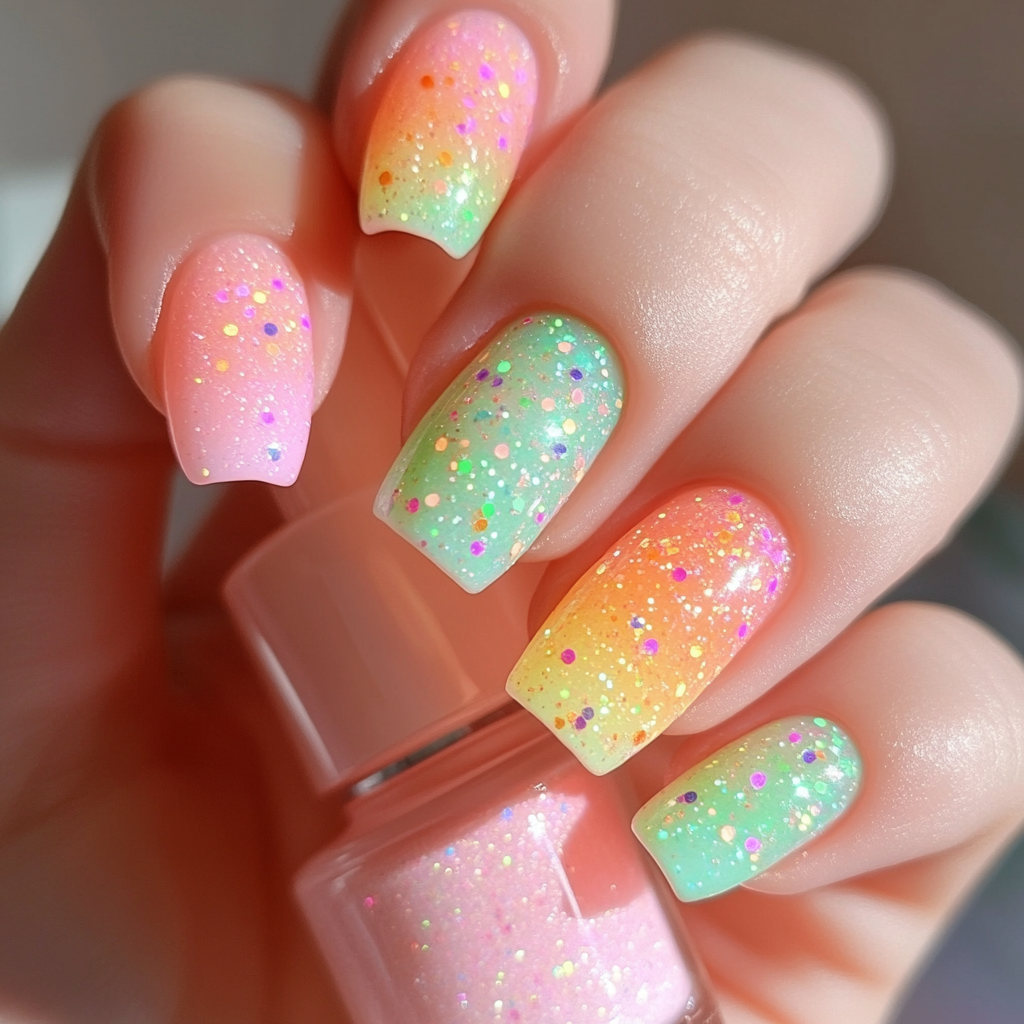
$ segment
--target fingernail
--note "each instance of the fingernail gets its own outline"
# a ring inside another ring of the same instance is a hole
[[[360,195],[361,224],[368,235],[394,229],[430,239],[459,259],[477,243],[509,189],[528,135],[536,99],[536,61],[526,38],[508,19],[486,11],[465,11],[442,20],[404,46],[373,123],[368,141]]]
[[[412,543],[471,594],[479,592],[505,572],[527,550],[581,480],[617,423],[623,403],[623,375],[615,351],[602,335],[575,317],[547,313],[521,318],[504,328],[452,383],[413,432],[380,489],[376,504],[376,514]]]
[[[775,605],[787,584],[793,556],[776,517],[757,499],[730,487],[706,487],[683,493],[648,516],[624,536],[570,590],[529,645],[509,678],[508,692],[554,732],[590,771],[600,775],[615,769],[664,731],[704,690],[754,634]]]
[[[260,480],[284,486],[294,482],[305,454],[313,402],[313,355],[310,316],[304,287],[292,263],[276,245],[257,235],[236,235],[218,241],[201,250],[184,265],[165,314],[168,318],[164,359],[164,388],[171,439],[183,471],[192,483],[202,484],[234,480]]]
[[[680,900],[692,901],[720,894],[757,876],[824,830],[848,808],[858,789],[862,772],[860,756],[853,742],[837,725],[821,717],[794,717],[763,726],[725,747],[658,793],[634,816],[633,831],[658,863]]]

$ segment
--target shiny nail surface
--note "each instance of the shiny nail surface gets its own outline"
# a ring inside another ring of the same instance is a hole
[[[623,403],[623,376],[615,351],[600,334],[576,318],[560,314],[541,314],[519,318],[501,330],[440,397],[410,437],[377,495],[376,513],[469,592],[479,592],[506,571],[533,542],[580,481],[616,425]]]
[[[821,717],[795,717],[765,725],[726,747],[686,773],[651,799],[633,818],[633,831],[659,864],[680,900],[692,901],[722,893],[756,876],[816,836],[847,809],[859,788],[862,772],[861,759],[852,741],[837,725]]]
[[[310,317],[304,286],[286,255],[268,239],[251,235],[237,235],[214,242],[188,261],[168,303],[164,361],[164,389],[171,438],[182,469],[191,482],[201,484],[235,480],[259,480],[281,485],[291,484],[297,476],[306,448],[313,402],[313,355]]]
[[[361,224],[367,234],[396,229],[432,240],[457,259],[467,254],[477,242],[507,193],[529,133],[537,92],[535,59],[526,37],[504,17],[488,11],[468,11],[448,16],[408,42],[395,59],[397,65],[380,102],[368,139],[360,193]]]
[[[760,501],[733,487],[710,486],[682,493],[644,519],[620,540],[575,584],[534,637],[510,676],[507,691],[553,731],[595,775],[611,771],[653,740],[687,708],[749,640],[777,602],[789,579],[793,555],[776,518]]]

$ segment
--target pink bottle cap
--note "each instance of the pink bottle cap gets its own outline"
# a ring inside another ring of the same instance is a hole
[[[520,565],[478,595],[469,595],[372,513],[373,490],[352,494],[280,530],[250,553],[234,570],[224,586],[227,605],[243,637],[270,684],[315,785],[321,792],[352,784],[507,704],[505,681],[527,641],[526,608],[543,566],[537,563]]]

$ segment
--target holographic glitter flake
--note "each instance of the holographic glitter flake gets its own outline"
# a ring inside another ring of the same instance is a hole
[[[779,523],[763,504],[746,494],[727,487],[706,487],[680,495],[639,523],[576,583],[531,642],[509,678],[508,691],[557,735],[592,773],[603,774],[617,767],[667,728],[715,678],[756,631],[784,591],[793,559]],[[581,729],[566,727],[577,720],[583,706],[595,707],[597,714]]]
[[[377,515],[421,550],[469,592],[479,592],[509,568],[530,545],[580,481],[616,425],[623,403],[623,376],[613,349],[601,335],[577,319],[553,313],[521,318],[502,330],[441,396],[410,437],[381,488],[376,505]],[[563,646],[558,652],[561,662],[571,665],[574,655]]]
[[[277,246],[260,236],[239,235],[217,241],[190,259],[181,270],[166,310],[164,385],[170,433],[181,467],[193,483],[249,479],[287,485],[295,481],[306,449],[313,398],[313,348],[307,300],[303,284],[287,257]]]
[[[656,860],[681,900],[691,901],[722,893],[759,874],[814,837],[846,810],[856,794],[861,780],[861,761],[853,742],[838,726],[821,718],[799,717],[765,725],[723,749],[672,783],[646,804],[634,818],[633,831]],[[696,795],[691,803],[680,804],[677,795],[682,787]]]
[[[469,11],[441,20],[402,49],[374,120],[367,146],[360,195],[361,222],[367,234],[396,229],[431,239],[458,259],[476,244],[508,190],[528,136],[536,100],[536,62],[526,37],[506,19],[486,11]]]

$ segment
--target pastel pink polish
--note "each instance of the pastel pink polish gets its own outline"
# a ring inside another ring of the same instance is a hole
[[[358,309],[345,358],[360,366],[365,389],[326,409],[326,436],[310,440],[314,460],[282,507],[307,510],[247,555],[224,587],[228,609],[269,687],[316,791],[345,794],[337,837],[311,858],[295,877],[295,896],[352,1019],[364,1024],[684,1024],[712,1024],[720,1019],[664,878],[629,833],[628,814],[636,806],[619,775],[594,777],[534,718],[511,701],[503,686],[528,638],[524,611],[543,566],[522,563],[473,596],[372,514],[377,479],[349,492],[362,476],[382,474],[398,449],[398,429],[388,426],[374,382],[402,370],[370,346]],[[378,435],[392,438],[391,445],[361,444]]]
[[[163,383],[171,439],[183,471],[194,484],[239,480],[258,480],[285,486],[295,482],[305,454],[313,402],[313,351],[310,313],[304,285],[287,255],[273,242],[256,235],[234,235],[209,244],[185,262],[173,284],[164,316]]]

